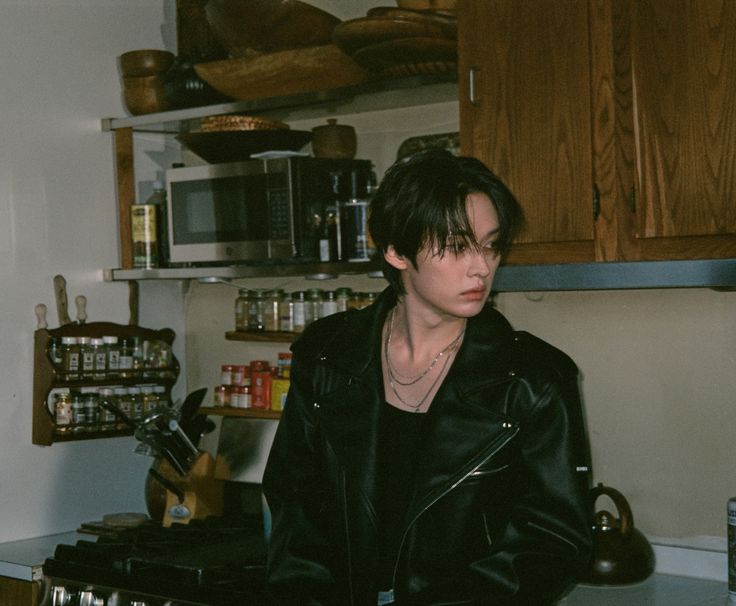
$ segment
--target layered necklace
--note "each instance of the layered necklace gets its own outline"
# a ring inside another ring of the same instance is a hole
[[[393,393],[402,405],[413,412],[419,412],[437,385],[439,381],[444,375],[453,352],[459,347],[465,332],[465,326],[460,332],[446,347],[439,352],[425,369],[413,376],[403,375],[394,368],[390,356],[390,351],[394,314],[393,308],[390,314],[386,339],[384,345],[384,354],[389,384]],[[417,403],[407,402],[398,392],[397,385],[408,387],[416,384],[428,375],[441,359],[445,359],[442,366],[427,390]]]

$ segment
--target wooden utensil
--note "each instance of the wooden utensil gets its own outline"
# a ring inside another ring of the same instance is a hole
[[[66,279],[61,275],[59,274],[54,277],[54,288],[57,311],[58,318],[60,326],[71,324],[71,320],[68,314],[68,300],[66,288]]]

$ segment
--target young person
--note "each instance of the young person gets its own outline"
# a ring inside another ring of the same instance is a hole
[[[591,518],[587,501],[589,457],[574,363],[561,351],[527,333],[514,331],[504,317],[488,304],[494,275],[521,222],[521,209],[508,188],[480,161],[443,152],[426,152],[390,167],[371,203],[369,226],[389,285],[374,304],[362,310],[333,315],[310,325],[293,347],[292,384],[264,474],[263,487],[272,514],[268,580],[274,596],[285,604],[351,606],[467,604],[497,606],[552,604],[571,587],[589,556]]]

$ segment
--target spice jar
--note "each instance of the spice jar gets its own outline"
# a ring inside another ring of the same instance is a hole
[[[293,315],[293,302],[291,294],[286,293],[283,299],[279,304],[279,331],[286,332],[293,332],[294,328]]]
[[[264,330],[270,332],[275,332],[279,330],[279,318],[280,304],[284,299],[284,291],[281,289],[275,289],[267,293],[264,309]]]
[[[296,333],[300,333],[304,330],[306,323],[305,315],[306,295],[305,291],[298,291],[291,294],[292,330]]]
[[[248,330],[250,331],[261,332],[265,330],[265,309],[266,303],[264,290],[253,290],[249,292],[248,313]]]
[[[80,350],[81,370],[80,375],[82,379],[92,379],[94,371],[94,352],[91,345],[91,337],[81,336],[77,338]]]
[[[98,401],[100,418],[100,423],[102,431],[110,431],[116,429],[117,417],[115,414],[109,407],[115,405],[115,401],[113,388],[107,387],[103,387],[99,389],[99,397]]]
[[[70,431],[72,419],[71,396],[69,392],[57,392],[54,396],[54,403],[55,433],[60,434],[65,434]]]
[[[352,290],[351,288],[347,287],[343,287],[336,289],[335,293],[336,299],[336,310],[339,312],[348,310],[348,304]]]
[[[246,289],[239,289],[239,294],[235,301],[235,329],[238,331],[248,331],[248,313],[249,291]]]
[[[68,336],[62,337],[62,344],[63,370],[66,380],[71,381],[77,381],[80,377],[80,350],[76,337]]]
[[[107,354],[103,338],[91,338],[91,346],[93,357],[93,378],[96,380],[104,380],[107,375]]]
[[[105,347],[107,360],[106,365],[107,378],[115,378],[119,376],[120,347],[118,343],[118,337],[113,335],[106,335],[102,337]]]
[[[313,288],[306,291],[305,312],[305,326],[320,318],[323,296],[323,290],[318,288]]]
[[[333,314],[337,312],[337,304],[336,295],[335,291],[325,291],[323,294],[323,298],[320,311],[320,317],[325,317]]]

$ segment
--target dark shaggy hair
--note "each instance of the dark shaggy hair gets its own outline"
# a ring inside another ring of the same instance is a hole
[[[466,210],[466,199],[469,194],[482,193],[490,198],[498,214],[500,231],[494,247],[501,256],[506,254],[523,221],[522,210],[516,199],[503,182],[480,161],[471,157],[456,156],[446,151],[433,150],[416,154],[398,162],[388,169],[370,204],[369,229],[380,259],[383,273],[398,295],[404,293],[399,271],[384,260],[384,254],[391,244],[398,254],[406,258],[416,267],[417,254],[425,248],[443,248],[451,239],[472,247],[479,247],[470,226]]]

